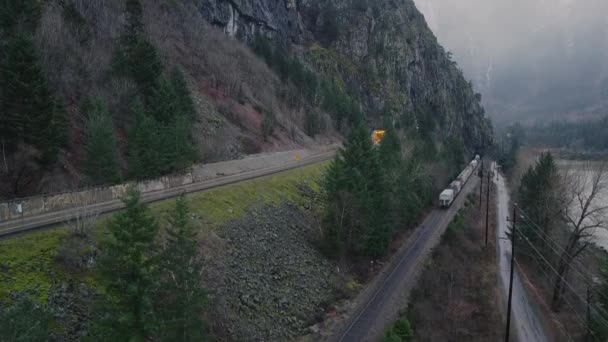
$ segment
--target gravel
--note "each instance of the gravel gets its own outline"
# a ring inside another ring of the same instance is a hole
[[[334,299],[334,287],[337,273],[335,265],[321,254],[309,240],[315,224],[305,209],[287,204],[276,207],[269,207],[252,211],[241,219],[227,224],[218,231],[218,236],[222,241],[221,256],[211,263],[208,274],[210,286],[210,300],[215,319],[222,327],[214,326],[215,331],[221,330],[223,337],[230,340],[265,341],[271,340],[275,341],[289,339],[310,332],[309,327],[323,319],[325,313],[323,308]]]

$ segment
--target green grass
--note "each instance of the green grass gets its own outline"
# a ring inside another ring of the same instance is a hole
[[[305,181],[313,192],[320,192],[319,179],[328,164],[324,163],[296,170],[266,178],[252,180],[216,189],[206,192],[192,194],[187,196],[192,213],[201,217],[204,224],[212,228],[216,228],[229,221],[241,218],[246,212],[255,207],[272,206],[285,202],[289,202],[298,205],[303,205],[306,199],[298,188],[299,184]],[[163,214],[172,209],[175,200],[167,200],[150,206],[155,213]]]
[[[54,279],[62,279],[64,275],[54,262],[54,257],[58,248],[63,240],[67,235],[67,231],[63,229],[56,229],[47,231],[37,232],[7,240],[0,241],[0,300],[6,299],[11,292],[30,292],[37,301],[46,302],[48,290]]]
[[[327,163],[279,174],[274,176],[240,183],[206,192],[187,195],[192,213],[201,217],[205,226],[214,229],[231,220],[240,218],[248,211],[256,207],[277,205],[286,201],[298,205],[306,204],[307,199],[299,189],[299,184],[306,181],[311,190],[318,193],[320,190],[319,181]],[[54,259],[58,249],[69,232],[65,229],[59,228],[15,237],[0,241],[0,301],[6,300],[11,293],[24,292],[31,292],[35,300],[46,303],[49,289],[54,280],[64,280],[70,278],[77,278],[95,288],[95,284],[90,275],[69,275]],[[160,218],[175,205],[174,198],[151,205],[152,212]],[[95,239],[100,239],[105,233],[104,227],[111,215],[100,219],[94,233]]]

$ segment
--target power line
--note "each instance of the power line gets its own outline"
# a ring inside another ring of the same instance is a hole
[[[514,204],[525,215],[524,219],[528,218],[527,219],[526,221],[528,221],[541,231],[543,230],[538,224],[531,219],[529,214],[524,211],[519,205],[515,204]],[[587,250],[596,260],[596,261],[600,262],[603,257],[599,257],[599,256],[595,254],[593,250]],[[565,254],[567,255],[573,259],[571,255],[567,253]],[[555,246],[558,246],[557,242],[556,244],[555,242]],[[540,233],[537,233],[541,238]]]
[[[573,341],[573,339],[567,332],[563,326],[560,322],[557,322],[557,324],[559,328],[562,332],[568,339],[569,341]],[[515,260],[515,263],[520,270],[521,272],[528,281],[529,283],[529,279],[528,277],[521,266],[518,261]],[[541,298],[540,298],[547,307],[549,305]],[[548,276],[548,274],[543,269],[544,274]]]
[[[593,280],[594,276],[591,271],[585,268],[578,259],[574,258],[564,249],[559,247],[559,244],[554,241],[549,236],[545,234],[545,238],[540,232],[542,230],[541,227],[532,220],[529,215],[518,206],[518,208],[523,214],[521,217],[527,222],[533,224],[539,231],[532,229],[551,249],[557,256],[561,257],[561,254],[563,253],[568,256],[571,260],[579,265],[581,269],[579,269],[570,263],[570,268],[578,273],[586,282],[591,283]],[[598,293],[604,300],[608,301],[608,294]],[[556,251],[556,247],[562,249],[562,252]],[[595,254],[594,256],[597,262],[600,262]]]
[[[537,231],[533,230],[544,242],[548,244],[553,251],[558,255],[560,254],[554,247],[559,248],[559,244],[555,243],[549,236],[545,234],[541,235],[539,232],[543,230],[531,219],[529,215],[516,204],[514,204],[523,214],[521,217],[529,223],[533,224],[539,230]],[[593,274],[587,269],[576,259],[571,257],[564,248],[563,253],[570,257],[572,261],[576,261],[587,274],[587,275],[572,265],[569,267],[579,273],[586,282],[588,276],[588,286],[591,286],[591,282],[593,278]],[[586,300],[582,299],[572,288],[568,282],[561,276],[562,281],[567,284],[574,294],[589,308],[593,308],[597,313],[597,307],[592,307],[595,305]],[[608,301],[607,295],[600,292],[596,293],[603,299]],[[603,315],[599,315],[600,319],[604,324],[608,324],[607,320]],[[575,310],[570,302],[568,301],[566,295],[561,299],[563,299],[568,303],[571,309]],[[542,256],[537,249],[533,247],[530,241],[527,241],[541,257]],[[549,262],[543,257],[543,258],[551,268],[555,271]],[[592,330],[587,330],[592,334],[594,338],[597,338]],[[598,257],[592,253],[593,257],[599,262]],[[542,271],[548,276],[547,272],[541,268]]]
[[[531,230],[547,244],[556,255],[561,257],[561,254],[564,254],[581,266],[582,270],[583,268],[587,274],[583,274],[583,272],[575,268],[571,267],[584,277],[582,278],[588,277],[592,280],[592,275],[590,271],[584,268],[578,259],[574,258],[563,248],[561,252],[555,249],[560,246],[549,237],[544,237],[540,232],[536,230]],[[541,228],[535,223],[531,220],[527,214],[521,217],[527,222],[534,225],[540,230]],[[521,208],[517,207],[522,211]]]
[[[576,309],[573,303],[568,300],[567,296],[562,297],[562,298],[571,310],[580,324],[584,327],[586,326],[585,319],[581,318],[581,315],[578,314]],[[542,268],[540,269],[550,282],[551,278],[549,274],[546,269]],[[528,279],[529,279],[520,264],[516,261],[515,261],[522,273]],[[558,322],[558,325],[562,331],[563,332],[572,340],[572,338],[566,333],[565,333],[561,327],[561,323]],[[597,337],[593,331],[591,331],[592,334],[595,340],[598,341]],[[547,306],[549,305],[543,300],[543,303]],[[585,301],[584,305],[585,304],[589,305],[589,303]]]
[[[527,238],[522,239],[525,240],[542,259],[546,262],[549,267],[573,293],[576,296],[581,300],[581,302],[587,305],[592,305],[591,303],[587,302],[587,300],[583,298],[577,293],[569,282],[562,276],[557,271],[545,257],[534,246]],[[601,320],[608,326],[608,321],[604,318],[600,316]],[[520,229],[515,226],[513,227],[517,230],[518,230],[520,234],[522,234]],[[564,299],[564,297],[561,298]]]

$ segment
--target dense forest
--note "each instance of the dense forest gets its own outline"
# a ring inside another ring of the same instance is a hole
[[[547,123],[540,123],[531,127],[526,130],[527,141],[533,145],[560,148],[566,148],[575,150],[602,151],[608,150],[608,116],[597,119],[576,122],[564,121],[555,121]]]

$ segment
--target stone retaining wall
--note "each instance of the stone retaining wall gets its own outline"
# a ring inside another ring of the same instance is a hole
[[[136,185],[142,193],[147,193],[199,182],[249,171],[278,166],[314,155],[334,148],[333,146],[321,149],[313,150],[306,149],[250,155],[242,159],[216,163],[195,165],[190,172],[183,174],[166,176],[151,180],[141,182]],[[0,221],[16,219],[95,203],[99,203],[121,198],[125,193],[129,185],[134,183],[126,183],[112,186],[86,189],[78,191],[37,196],[18,199],[12,201],[0,203]]]

